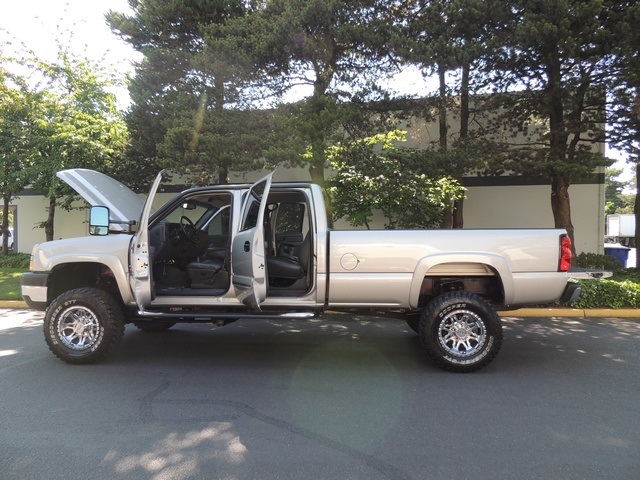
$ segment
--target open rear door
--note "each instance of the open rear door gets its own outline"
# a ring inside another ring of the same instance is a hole
[[[267,294],[264,225],[264,216],[267,198],[271,184],[273,172],[254,184],[246,195],[243,203],[241,221],[232,243],[232,282],[238,292],[238,298],[246,305],[255,309],[260,309],[260,303],[265,299]]]
[[[147,198],[142,211],[139,228],[130,245],[130,263],[131,267],[130,284],[138,309],[142,312],[146,306],[148,306],[153,298],[153,282],[151,264],[152,259],[150,254],[148,234],[149,217],[151,213],[153,200],[162,178],[163,172],[160,172],[157,176]]]

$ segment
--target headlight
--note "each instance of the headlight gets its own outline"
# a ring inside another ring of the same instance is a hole
[[[35,252],[39,245],[40,244],[36,244],[32,249],[31,255],[30,256],[29,269],[30,271],[34,271],[34,264]]]

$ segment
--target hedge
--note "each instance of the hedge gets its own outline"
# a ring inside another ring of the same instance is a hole
[[[568,305],[575,308],[640,308],[640,274],[635,268],[616,271],[613,277],[606,279],[577,280],[582,286],[582,291],[578,300]]]

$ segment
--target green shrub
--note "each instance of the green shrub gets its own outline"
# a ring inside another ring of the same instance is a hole
[[[624,269],[614,272],[614,274],[611,278],[612,280],[621,281],[628,280],[632,282],[640,283],[640,271],[635,268],[627,268],[629,269]]]
[[[622,263],[618,259],[611,255],[582,252],[576,256],[572,265],[582,268],[598,270],[617,271],[622,269],[623,267]]]
[[[578,280],[582,287],[582,291],[580,296],[577,301],[571,303],[570,306],[576,308],[636,308],[640,307],[640,284],[633,280],[597,279],[589,280]]]
[[[30,255],[22,253],[10,253],[7,255],[0,255],[0,268],[7,268],[24,269],[25,271],[29,269]]]

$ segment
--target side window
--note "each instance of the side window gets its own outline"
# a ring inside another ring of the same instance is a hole
[[[257,226],[259,219],[258,219],[261,201],[266,187],[269,180],[265,178],[265,180],[254,185],[249,191],[247,195],[249,195],[246,201],[250,203],[249,208],[244,208],[245,216],[242,224],[241,231],[249,230]]]
[[[284,203],[279,206],[277,214],[275,229],[276,233],[291,233],[302,232],[305,230],[306,210],[306,204],[290,203]]]
[[[230,208],[227,206],[221,208],[216,214],[209,224],[208,229],[208,236],[229,236]]]
[[[251,199],[251,205],[245,217],[244,222],[241,229],[242,231],[247,230],[253,228],[257,225],[260,205],[260,202],[254,199]]]

